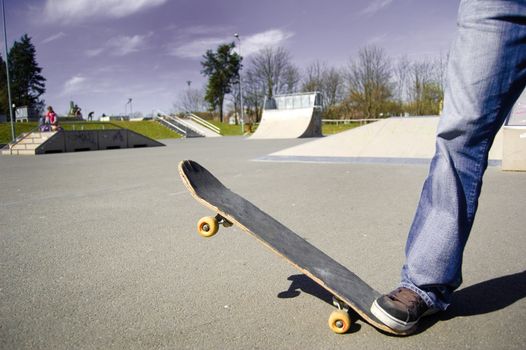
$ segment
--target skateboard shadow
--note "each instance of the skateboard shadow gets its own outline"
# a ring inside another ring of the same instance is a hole
[[[334,307],[332,302],[333,298],[332,294],[326,290],[307,276],[303,274],[298,274],[289,276],[288,279],[291,283],[289,287],[286,291],[280,292],[277,296],[282,299],[294,298],[298,296],[303,292],[319,299]],[[357,332],[361,329],[361,325],[353,321],[348,333],[353,333]],[[362,318],[351,309],[349,312],[350,318],[356,320]]]
[[[332,305],[332,294],[326,290],[307,276],[303,274],[299,274],[295,275],[288,276],[288,280],[291,281],[291,284],[287,290],[279,293],[277,296],[282,299],[294,298],[298,296],[303,292],[313,296],[331,305]]]
[[[446,321],[458,317],[466,317],[491,313],[505,308],[526,297],[526,271],[500,277],[469,286],[454,293],[452,297],[452,302],[450,306],[447,310],[432,317],[422,319],[420,327],[420,331],[424,331],[439,321]]]

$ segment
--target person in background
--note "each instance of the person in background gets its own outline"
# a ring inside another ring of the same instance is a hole
[[[52,106],[48,106],[48,111],[46,115],[46,124],[50,124],[51,126],[51,130],[54,131],[58,130],[59,128],[58,117],[56,113],[54,111]]]

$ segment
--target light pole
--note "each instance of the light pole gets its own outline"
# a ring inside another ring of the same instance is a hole
[[[243,135],[244,133],[244,115],[243,96],[242,81],[241,77],[241,73],[239,71],[239,80],[240,100],[240,114],[241,114],[240,118],[241,126],[241,131]],[[238,39],[239,43],[239,54],[241,60],[241,42],[238,32],[233,35]],[[241,72],[241,67],[240,70]]]
[[[15,131],[13,114],[12,107],[12,102],[10,86],[10,76],[9,72],[8,53],[7,37],[6,24],[5,9],[4,0],[2,0],[3,27],[4,32],[5,54],[6,76],[7,80],[8,100],[10,119],[11,123],[11,127],[12,141],[15,142]]]
[[[128,100],[125,105],[125,111],[124,113],[126,117],[127,110],[127,106],[129,103],[130,107],[130,114],[129,116],[131,119],[133,111],[132,108],[132,98],[128,98]]]

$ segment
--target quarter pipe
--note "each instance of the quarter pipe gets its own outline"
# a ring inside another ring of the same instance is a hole
[[[321,95],[318,93],[300,93],[302,94],[284,95],[276,96],[271,99],[266,99],[261,121],[257,129],[250,139],[273,139],[316,137],[322,137],[321,126]]]

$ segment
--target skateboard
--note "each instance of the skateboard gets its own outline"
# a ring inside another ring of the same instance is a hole
[[[332,331],[339,334],[346,333],[350,327],[352,322],[349,313],[349,308],[353,310],[365,321],[381,331],[392,334],[403,335],[410,333],[396,333],[382,323],[371,313],[370,308],[375,299],[381,295],[354,273],[308,242],[247,200],[228,189],[213,175],[207,170],[196,162],[189,160],[179,162],[179,172],[183,183],[194,198],[204,206],[216,213],[216,216],[202,217],[197,224],[197,232],[204,237],[211,237],[217,233],[220,225],[227,227],[235,225],[254,237],[265,246],[278,255],[284,258],[296,268],[333,295],[333,304],[338,308],[331,313],[328,321],[329,327]]]

